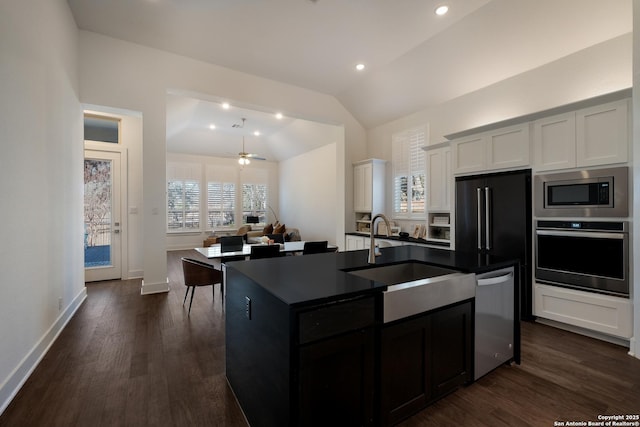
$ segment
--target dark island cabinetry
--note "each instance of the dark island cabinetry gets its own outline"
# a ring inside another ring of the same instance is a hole
[[[430,403],[472,380],[473,348],[473,300],[467,301],[384,326],[381,332],[381,356],[380,365],[381,377],[380,398],[381,424],[385,426],[394,424],[426,407]]]
[[[386,426],[396,424],[461,386],[473,381],[476,281],[464,276],[513,266],[513,261],[437,249],[406,245],[397,247],[382,248],[375,267],[368,264],[368,251],[353,251],[230,262],[225,264],[225,371],[230,388],[251,427],[336,426]],[[406,271],[393,266],[419,264],[455,270],[472,282],[473,292],[457,283],[433,278],[388,285],[383,272],[392,271],[405,281]],[[388,267],[392,269],[371,271],[373,279],[362,272],[377,267]],[[401,298],[409,289],[426,291],[411,294],[412,298]],[[519,351],[519,341],[515,340],[515,352]]]
[[[374,408],[374,357],[375,353],[374,322],[374,297],[367,297],[350,300],[313,308],[298,315],[299,337],[297,371],[299,375],[298,387],[299,411],[296,425],[305,426],[373,426]]]

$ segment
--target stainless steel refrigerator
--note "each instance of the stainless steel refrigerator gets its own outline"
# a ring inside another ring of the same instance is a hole
[[[496,256],[520,260],[518,295],[520,300],[520,318],[524,320],[533,320],[532,309],[532,204],[531,169],[461,177],[456,178],[455,251],[475,252],[482,263],[482,258]]]

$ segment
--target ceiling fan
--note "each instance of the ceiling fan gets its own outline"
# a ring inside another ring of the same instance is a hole
[[[243,135],[242,140],[242,151],[238,153],[239,157],[238,162],[241,165],[246,165],[250,164],[250,159],[261,160],[266,160],[265,158],[253,153],[249,153],[245,151],[245,139]],[[242,124],[233,124],[232,127],[237,128],[244,128],[244,123],[245,125],[246,118],[242,118]]]

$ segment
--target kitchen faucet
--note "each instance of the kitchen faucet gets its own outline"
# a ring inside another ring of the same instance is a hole
[[[390,223],[385,215],[380,213],[375,215],[372,219],[370,225],[370,246],[368,258],[368,264],[375,264],[375,257],[381,254],[376,250],[374,230],[375,222],[377,218],[383,219],[385,223],[387,231],[387,237],[391,229]]]

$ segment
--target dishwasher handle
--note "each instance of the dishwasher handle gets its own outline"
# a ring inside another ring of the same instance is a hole
[[[477,279],[477,286],[487,286],[499,284],[506,282],[513,279],[514,275],[513,271],[508,273],[500,276],[499,276],[481,279]]]

